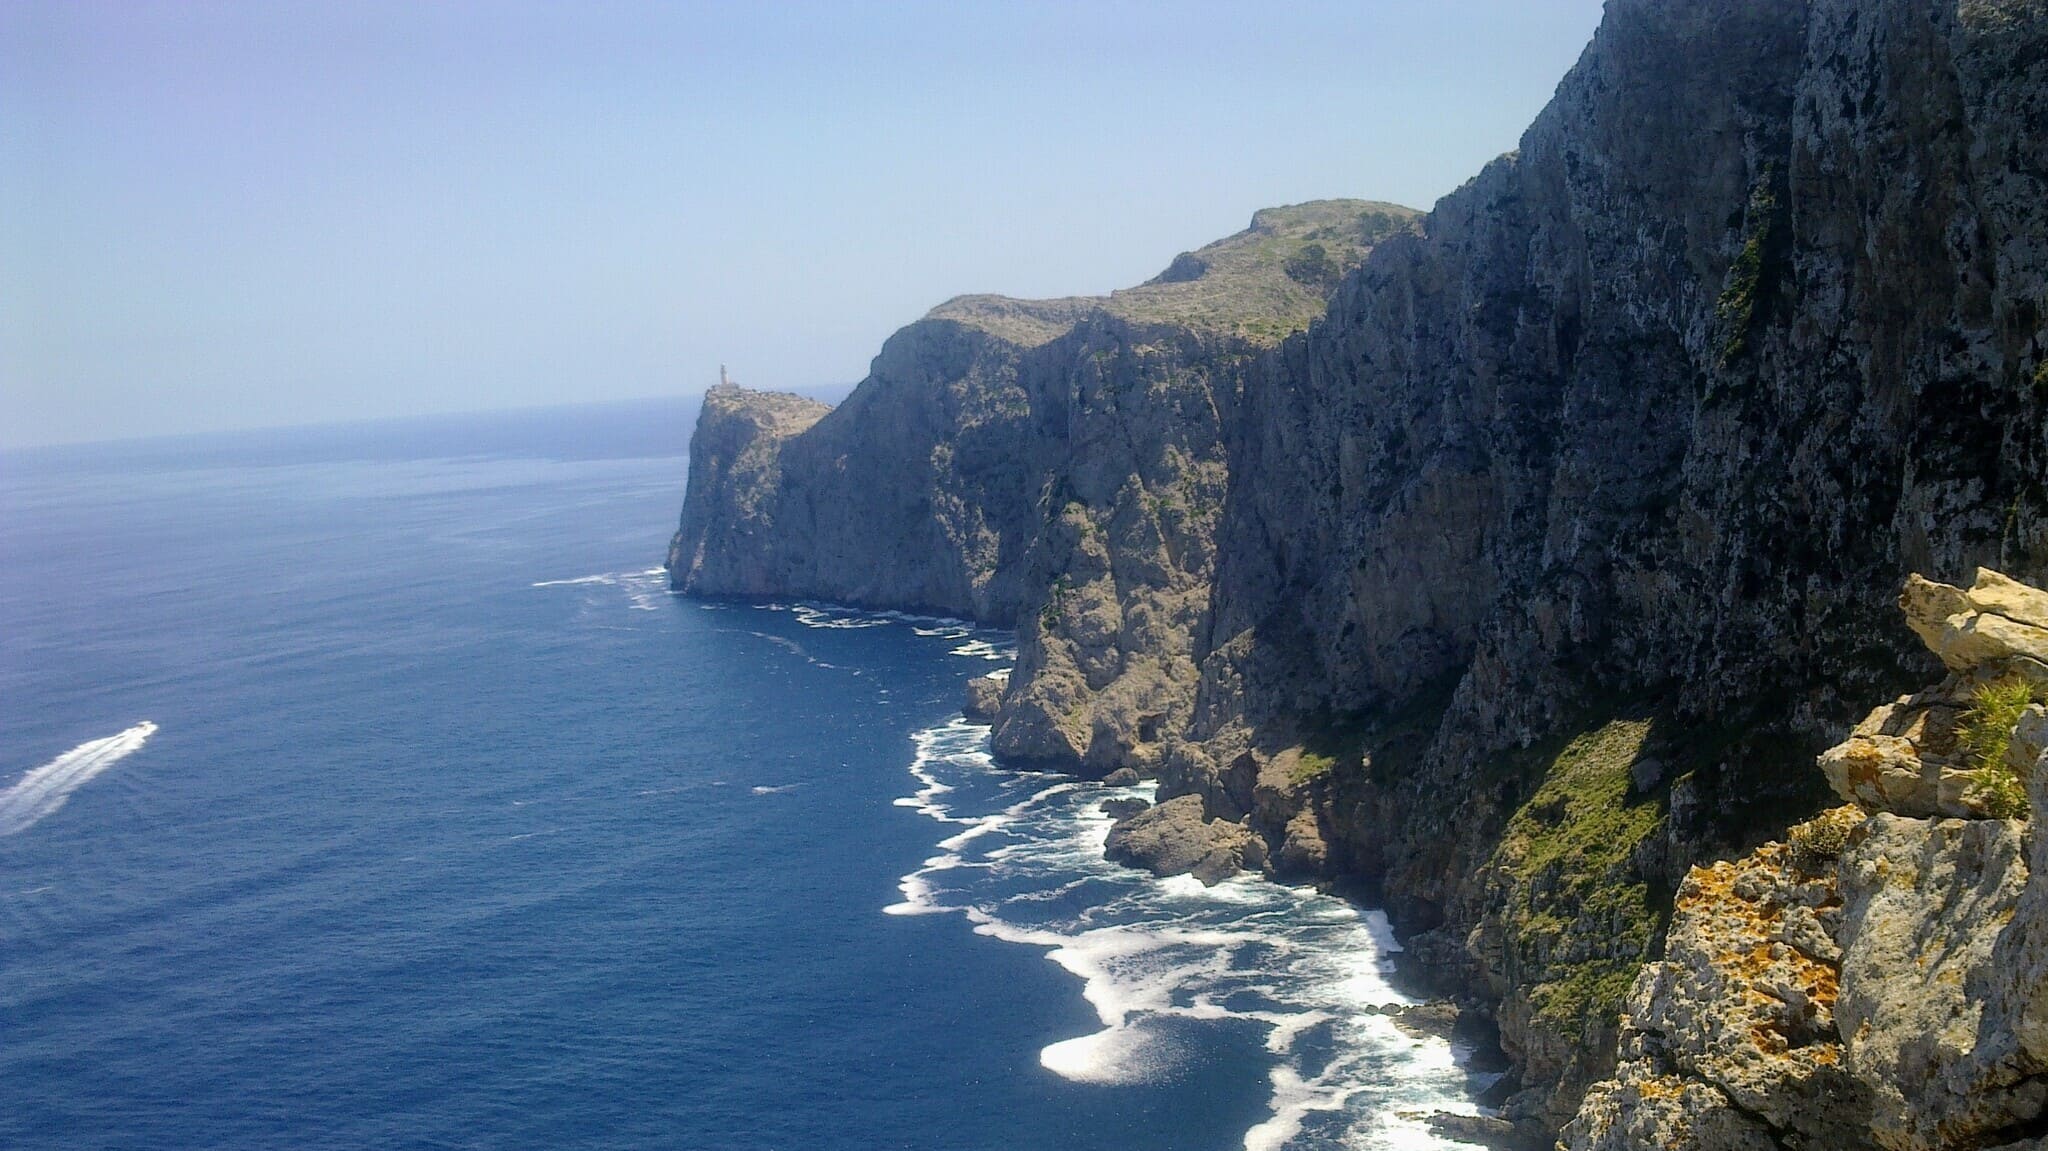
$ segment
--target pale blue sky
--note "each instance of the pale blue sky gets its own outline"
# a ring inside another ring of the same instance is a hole
[[[0,6],[0,446],[696,392],[726,363],[750,386],[801,387],[857,381],[887,334],[955,293],[1049,295],[1105,291],[1151,277],[1177,252],[1240,229],[1256,207],[1329,196],[1376,197],[1426,207],[1514,143],[1594,31],[1597,0],[1434,0],[1430,2],[921,4],[93,3],[10,0]]]

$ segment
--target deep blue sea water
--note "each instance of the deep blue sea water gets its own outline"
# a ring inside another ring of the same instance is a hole
[[[1384,923],[1316,893],[1243,878],[1206,891],[1189,879],[1160,882],[1100,860],[1102,786],[998,770],[986,757],[986,731],[957,717],[965,679],[1005,665],[1010,637],[953,623],[794,605],[704,604],[667,595],[658,565],[681,498],[691,405],[666,403],[0,454],[0,1148],[874,1148],[1108,1151],[1430,1146],[1419,1116],[1463,1101],[1469,1083],[1444,1044],[1404,1037],[1372,1008],[1402,1002],[1383,982]]]

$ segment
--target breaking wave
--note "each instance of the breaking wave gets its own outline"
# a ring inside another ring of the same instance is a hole
[[[953,654],[1013,663],[1018,655],[1012,633],[986,628],[960,619],[894,611],[871,611],[828,604],[806,603],[765,603],[752,605],[758,610],[790,613],[804,627],[829,630],[852,630],[899,625],[908,625],[916,636],[963,642],[951,650]]]
[[[1063,776],[1001,769],[990,756],[987,726],[957,718],[914,735],[914,792],[895,801],[952,828],[923,866],[901,879],[902,900],[883,909],[893,915],[961,913],[979,935],[1045,949],[1048,958],[1078,978],[1101,1026],[1044,1047],[1039,1061],[1050,1072],[1075,1082],[1113,1084],[1155,1081],[1172,1075],[1190,1059],[1187,1028],[1208,1021],[1249,1021],[1264,1026],[1269,1057],[1269,1116],[1242,1135],[1246,1151],[1461,1147],[1429,1131],[1427,1117],[1438,1110],[1474,1114],[1473,1081],[1451,1043],[1405,1033],[1387,1013],[1411,1002],[1387,982],[1396,945],[1383,915],[1315,891],[1243,874],[1209,889],[1186,875],[1162,880],[1104,860],[1101,849],[1112,821],[1103,803],[1114,798],[1152,798],[1152,784],[1116,789]]]
[[[1390,985],[1391,957],[1398,949],[1384,915],[1319,892],[1244,874],[1210,888],[1187,876],[1162,879],[1108,862],[1101,851],[1113,819],[1102,810],[1111,798],[1152,798],[1153,784],[1114,788],[1062,775],[1003,769],[990,756],[988,726],[957,717],[914,734],[913,792],[894,801],[948,827],[931,857],[899,881],[902,900],[881,909],[889,915],[959,914],[982,936],[1044,949],[1047,958],[1078,978],[1100,1026],[1043,1047],[1039,1061],[1047,1071],[1073,1082],[1115,1085],[1158,1081],[1174,1076],[1199,1055],[1199,1027],[1221,1021],[1262,1026],[1268,1058],[1268,1115],[1241,1136],[1246,1151],[1443,1148],[1465,1146],[1431,1132],[1427,1117],[1439,1111],[1473,1114],[1473,1089],[1483,1086],[1452,1043],[1403,1031],[1390,1012],[1413,1002]],[[808,629],[849,630],[904,625],[964,659],[1009,664],[1017,658],[1014,636],[956,619],[805,603],[755,603],[754,610],[786,612]],[[799,644],[763,634],[809,659]],[[781,787],[757,786],[754,794],[775,794]]]
[[[158,726],[146,720],[115,735],[81,744],[41,767],[30,770],[17,783],[0,794],[0,837],[19,833],[62,808],[74,791],[143,746]]]

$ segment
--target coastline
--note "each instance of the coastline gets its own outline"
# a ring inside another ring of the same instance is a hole
[[[1307,1132],[1314,1139],[1370,1138],[1386,1146],[1451,1148],[1474,1145],[1432,1122],[1446,1118],[1468,1135],[1495,1121],[1483,1100],[1507,1070],[1489,1040],[1424,993],[1384,913],[1327,882],[1290,882],[1246,872],[1210,886],[1186,875],[1162,877],[1108,860],[1103,847],[1115,818],[1103,806],[1151,799],[1154,782],[1117,786],[1068,773],[1005,766],[990,751],[990,726],[959,713],[914,735],[909,773],[917,788],[895,802],[946,828],[929,859],[899,880],[900,900],[880,910],[891,916],[958,916],[979,936],[1037,949],[1079,983],[1079,995],[1095,1009],[1100,1030],[1054,1041],[1038,1054],[1044,1071],[1078,1085],[1131,1085],[1172,1079],[1206,1042],[1207,1029],[1255,1026],[1269,1064],[1268,1115],[1243,1134],[1247,1151],[1274,1151]],[[949,617],[804,601],[753,600],[751,609],[786,612],[806,627],[837,630],[900,625],[956,646],[951,654],[978,664],[1013,661],[1012,633]]]

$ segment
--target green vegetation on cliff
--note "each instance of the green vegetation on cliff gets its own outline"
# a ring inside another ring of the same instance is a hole
[[[1773,186],[1777,174],[1776,165],[1766,163],[1753,190],[1744,214],[1744,241],[1728,271],[1723,289],[1716,301],[1715,312],[1724,329],[1721,362],[1725,366],[1746,352],[1759,300],[1771,288],[1772,261],[1778,241],[1776,222],[1780,203]]]
[[[1998,818],[2027,818],[2029,807],[2024,781],[2006,760],[2017,723],[2025,709],[2034,701],[2035,691],[2031,684],[2016,675],[1978,685],[1973,692],[1971,705],[1958,717],[1957,736],[1968,752],[1978,788],[1983,792],[1988,812]]]
[[[1370,711],[1345,713],[1324,710],[1306,719],[1294,774],[1298,783],[1335,773],[1348,788],[1363,785],[1386,787],[1412,775],[1441,722],[1457,684],[1456,676],[1441,676],[1422,685],[1408,699],[1396,705]]]
[[[1631,770],[1643,756],[1654,724],[1647,718],[1621,718],[1593,727],[1540,755],[1541,781],[1534,795],[1513,814],[1493,859],[1504,943],[1523,977],[1523,991],[1535,1017],[1570,1031],[1613,1024],[1638,967],[1649,956],[1658,931],[1660,902],[1633,862],[1640,845],[1660,830],[1663,814],[1655,798],[1632,794]]]
[[[1027,347],[1049,342],[1097,312],[1141,324],[1169,324],[1239,336],[1263,344],[1275,343],[1307,326],[1324,312],[1330,291],[1380,240],[1412,229],[1420,214],[1404,206],[1372,201],[1338,199],[1260,210],[1246,230],[1176,257],[1164,273],[1143,285],[1102,296],[1023,301],[993,294],[955,297],[929,312],[928,318],[953,320]]]

